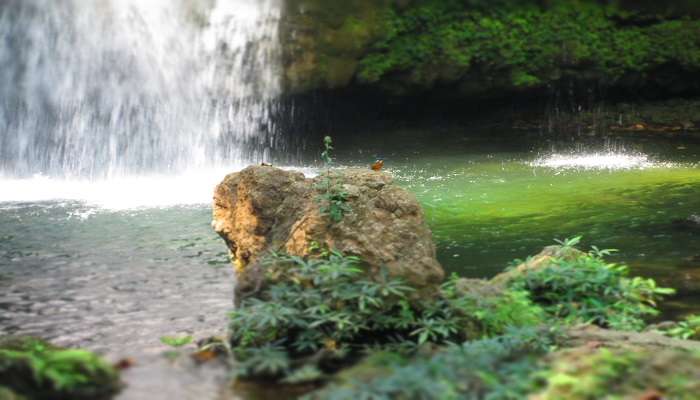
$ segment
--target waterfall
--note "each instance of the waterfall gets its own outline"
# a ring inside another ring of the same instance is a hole
[[[38,174],[86,178],[95,178],[148,173],[174,173],[197,168],[224,166],[265,159],[280,140],[273,116],[280,90],[280,56],[278,34],[281,6],[278,0],[4,0],[0,7],[0,174],[14,177]]]

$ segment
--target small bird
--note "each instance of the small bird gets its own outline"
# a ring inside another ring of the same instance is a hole
[[[384,166],[384,161],[382,158],[378,158],[371,166],[371,169],[374,171],[380,171]]]
[[[261,162],[260,166],[267,167],[273,167],[273,165],[271,163]]]

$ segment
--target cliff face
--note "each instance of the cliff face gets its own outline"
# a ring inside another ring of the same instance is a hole
[[[506,96],[513,93],[542,91],[564,82],[587,87],[591,85],[656,96],[700,93],[700,79],[695,78],[700,69],[700,0],[675,1],[671,3],[619,1],[615,2],[546,0],[351,0],[340,2],[317,0],[287,0],[282,35],[285,51],[285,80],[290,93],[303,93],[314,89],[363,88],[377,89],[389,95],[415,95],[439,89],[462,97],[483,96]]]

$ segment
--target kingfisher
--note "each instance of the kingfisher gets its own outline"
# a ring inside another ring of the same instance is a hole
[[[374,171],[379,171],[383,168],[384,164],[384,160],[383,158],[379,158],[371,165],[371,169]]]

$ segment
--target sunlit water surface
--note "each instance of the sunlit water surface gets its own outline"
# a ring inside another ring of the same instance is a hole
[[[126,375],[131,387],[121,398],[210,398],[219,391],[224,374],[176,374],[166,368],[153,368],[154,363],[171,363],[159,356],[166,348],[159,341],[160,336],[194,334],[197,338],[223,333],[231,300],[233,278],[224,244],[210,229],[212,188],[226,173],[241,167],[233,166],[227,169],[194,171],[177,177],[157,176],[134,177],[98,182],[58,179],[41,176],[23,180],[0,178],[0,333],[39,335],[62,345],[86,347],[101,352],[113,359],[130,356],[148,360]],[[416,130],[348,135],[337,143],[339,166],[367,166],[378,154],[386,159],[387,171],[417,196],[424,208],[438,246],[438,257],[448,271],[474,277],[489,277],[501,271],[512,260],[533,254],[556,239],[583,235],[585,245],[621,249],[615,260],[627,262],[636,273],[654,276],[666,284],[681,288],[680,295],[666,304],[668,315],[700,310],[699,232],[672,223],[700,212],[700,146],[641,142],[620,145],[552,145],[530,140],[473,138],[457,130],[437,138]],[[313,167],[301,170],[310,175],[316,172]],[[161,390],[165,381],[170,390]]]

